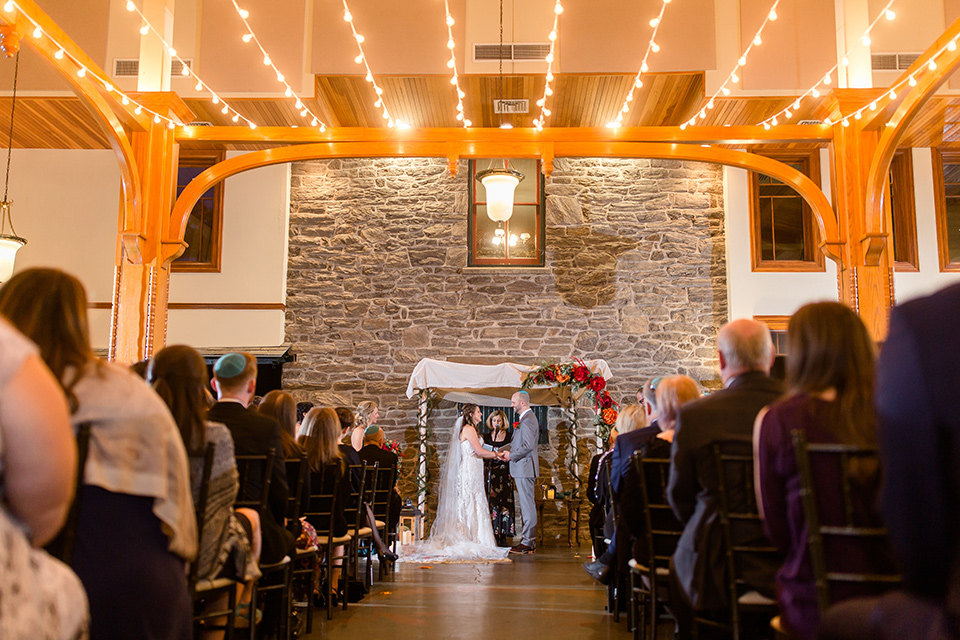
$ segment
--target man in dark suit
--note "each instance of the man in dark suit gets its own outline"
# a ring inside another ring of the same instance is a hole
[[[262,539],[261,563],[271,564],[281,560],[293,550],[294,537],[283,525],[287,507],[288,490],[279,423],[274,419],[247,408],[255,392],[257,371],[255,358],[249,354],[233,352],[222,356],[214,366],[214,378],[212,385],[217,394],[218,400],[208,412],[207,419],[227,426],[233,436],[235,455],[262,455],[273,449],[272,468],[267,509],[260,514]],[[257,480],[261,475],[257,473],[247,481],[245,499],[258,500],[262,491],[262,481]]]
[[[728,608],[723,538],[719,517],[717,474],[713,451],[713,443],[735,441],[750,446],[756,416],[762,408],[778,399],[783,391],[781,383],[767,376],[774,357],[770,332],[764,323],[743,319],[724,324],[718,335],[718,352],[724,388],[702,399],[687,404],[680,408],[671,453],[671,465],[667,498],[684,529],[671,562],[673,588],[671,595],[681,637],[688,637],[692,611],[720,611]],[[744,578],[749,586],[765,595],[773,595],[776,562],[768,562],[745,568]]]
[[[397,454],[382,448],[385,437],[381,428],[376,425],[371,425],[364,431],[363,446],[358,453],[359,457],[364,464],[371,465],[378,462],[381,469],[398,468],[399,458]],[[393,490],[390,497],[387,531],[395,531],[399,523],[400,512],[402,508],[402,500],[396,489],[396,476],[395,476]]]
[[[880,502],[890,541],[902,571],[904,591],[892,592],[878,599],[848,601],[831,608],[823,622],[820,637],[894,639],[957,638],[960,609],[960,478],[957,472],[960,448],[960,285],[954,285],[927,297],[916,299],[892,309],[889,332],[877,363],[875,395],[879,446],[884,479]]]

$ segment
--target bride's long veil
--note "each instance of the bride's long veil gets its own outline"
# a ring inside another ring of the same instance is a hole
[[[457,420],[452,431],[446,459],[441,466],[441,471],[437,515],[431,528],[429,536],[432,541],[439,542],[445,540],[453,541],[457,528],[457,505],[458,495],[457,484],[460,474],[461,453],[460,436],[464,421],[462,414]]]

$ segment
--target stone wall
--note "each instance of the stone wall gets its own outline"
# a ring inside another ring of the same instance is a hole
[[[546,180],[547,258],[544,269],[466,268],[467,164],[463,161],[456,177],[449,176],[444,159],[343,159],[295,163],[292,176],[286,332],[298,361],[285,366],[284,385],[299,399],[355,405],[366,398],[378,402],[386,435],[406,443],[410,456],[415,456],[416,401],[404,396],[409,375],[420,358],[491,357],[528,362],[605,358],[611,367],[610,391],[615,400],[629,400],[647,378],[679,372],[712,384],[716,379],[714,338],[727,313],[721,167],[701,163],[661,160],[556,159],[553,174]],[[541,446],[541,476],[557,475],[569,488],[567,430],[558,410],[550,410],[551,444]],[[433,481],[455,415],[451,405],[436,411],[429,455]],[[583,470],[596,446],[587,411],[575,431],[581,439],[577,457]],[[414,457],[406,461],[401,486],[405,495],[413,496]],[[558,534],[556,518],[548,518],[549,536]]]

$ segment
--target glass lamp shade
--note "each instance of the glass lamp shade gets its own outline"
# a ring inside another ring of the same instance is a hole
[[[503,222],[509,220],[513,212],[514,194],[516,188],[524,176],[520,171],[504,168],[502,169],[491,169],[477,173],[477,178],[486,189],[486,211],[490,219],[496,222]]]
[[[17,236],[4,234],[0,236],[0,282],[5,282],[10,279],[13,273],[16,253],[28,241]]]

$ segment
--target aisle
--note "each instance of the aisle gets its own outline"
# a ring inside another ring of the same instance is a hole
[[[347,611],[337,610],[330,622],[322,612],[315,621],[314,633],[306,637],[311,639],[352,640],[404,639],[535,638],[597,640],[611,638],[625,640],[630,637],[624,621],[615,624],[605,611],[605,591],[580,568],[589,548],[571,549],[564,546],[541,550],[532,555],[515,556],[512,563],[477,565],[434,565],[429,569],[416,565],[400,564],[392,577],[375,585],[372,592],[360,603],[350,605]]]

